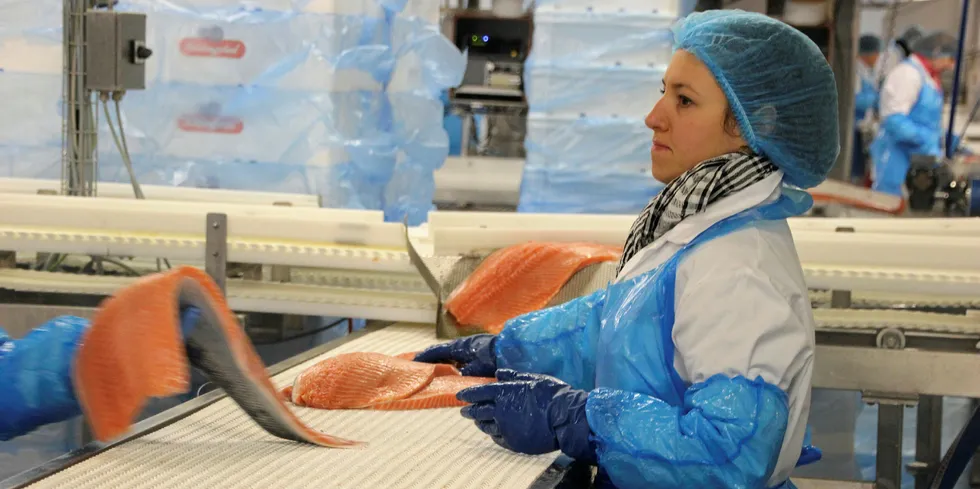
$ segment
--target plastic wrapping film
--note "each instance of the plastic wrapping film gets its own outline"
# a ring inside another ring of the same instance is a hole
[[[391,16],[391,40],[394,62],[387,92],[391,110],[391,131],[398,149],[394,172],[385,192],[385,216],[387,220],[400,222],[406,219],[409,225],[418,225],[426,221],[428,213],[432,208],[435,189],[434,172],[442,166],[449,152],[449,137],[443,126],[444,110],[442,95],[447,88],[458,86],[465,70],[465,56],[439,31],[438,20],[440,3],[432,0],[406,1],[386,1],[386,8],[394,9]]]
[[[650,173],[650,150],[653,134],[642,122],[661,95],[658,88],[672,53],[671,24],[676,20],[677,2],[614,2],[615,6],[578,0],[548,0],[537,2],[532,53],[526,65],[524,82],[530,111],[525,142],[527,156],[518,210],[524,212],[561,212],[628,213],[639,212],[663,186]]]
[[[444,131],[430,129],[432,120],[442,120],[442,106],[428,107],[442,89],[458,84],[465,64],[461,53],[438,32],[438,3],[431,0],[340,2],[329,0],[134,0],[115,5],[117,10],[147,13],[147,44],[155,52],[147,63],[147,89],[129,92],[121,102],[123,126],[138,180],[147,184],[308,193],[318,194],[324,207],[384,209],[386,199],[400,206],[431,204],[431,185],[403,184],[409,175],[432,182],[431,172],[443,163],[448,144]],[[0,124],[0,176],[60,178],[60,157],[50,160],[61,146],[62,36],[61,3],[10,1],[0,5],[0,94],[6,95],[6,118]],[[100,105],[98,109],[100,181],[130,182]],[[412,168],[388,189],[397,162]]]
[[[546,213],[638,214],[649,201],[654,196],[664,187],[649,174],[649,169],[644,173],[628,174],[619,172],[585,171],[570,171],[566,172],[529,169],[525,168],[521,188],[521,198],[518,208],[518,212]]]

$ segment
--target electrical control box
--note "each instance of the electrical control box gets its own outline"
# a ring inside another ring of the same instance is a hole
[[[146,61],[153,53],[146,45],[146,15],[137,13],[105,11],[93,11],[85,13],[85,85],[88,90],[97,91],[145,90],[146,80]]]

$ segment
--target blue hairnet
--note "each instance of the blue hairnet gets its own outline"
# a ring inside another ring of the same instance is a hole
[[[878,36],[871,34],[866,34],[859,37],[858,49],[859,55],[868,55],[882,52],[882,41]]]
[[[802,33],[786,24],[764,15],[736,10],[712,10],[689,15],[673,25],[674,47],[691,53],[708,67],[726,95],[740,128],[743,138],[753,150],[768,157],[784,172],[786,183],[803,188],[814,187],[824,180],[835,163],[840,149],[836,84],[833,72],[819,48]]]
[[[942,57],[955,57],[957,48],[956,39],[946,33],[937,31],[924,36],[919,39],[912,44],[911,48],[913,52],[927,58],[932,59]]]

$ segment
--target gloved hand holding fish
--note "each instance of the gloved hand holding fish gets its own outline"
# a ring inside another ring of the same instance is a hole
[[[0,330],[0,441],[20,436],[38,427],[84,413],[95,439],[107,443],[125,434],[149,398],[184,394],[190,390],[190,365],[200,369],[266,431],[280,438],[329,447],[354,447],[362,444],[323,434],[306,427],[281,401],[262,363],[215,283],[201,269],[182,267],[150,276],[122,289],[101,304],[91,322],[79,317],[59,317],[36,329],[20,340],[11,340]]]

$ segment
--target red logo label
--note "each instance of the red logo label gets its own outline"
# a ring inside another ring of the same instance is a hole
[[[181,131],[188,132],[225,134],[239,134],[243,132],[244,124],[241,120],[235,117],[225,116],[215,116],[199,114],[193,114],[180,117],[177,123],[178,127]]]
[[[180,41],[180,52],[186,56],[195,57],[210,57],[240,59],[245,55],[246,47],[243,42],[235,40],[212,40],[204,38],[185,38]]]

